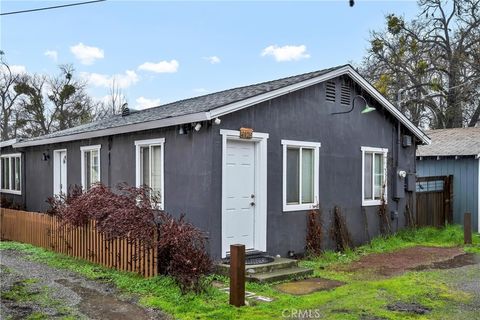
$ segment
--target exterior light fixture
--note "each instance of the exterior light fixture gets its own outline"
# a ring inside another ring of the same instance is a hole
[[[184,135],[185,133],[185,131],[183,126],[182,124],[179,128],[178,134],[180,135]]]
[[[358,95],[354,97],[352,101],[352,105],[350,109],[350,110],[339,112],[330,113],[333,115],[338,114],[344,114],[349,113],[354,110],[356,100],[359,98],[365,102],[365,106],[363,110],[360,112],[363,114],[371,112],[377,110],[373,107],[369,106],[366,100],[363,96],[359,95]]]
[[[216,125],[220,125],[221,123],[221,119],[217,117],[216,119],[215,117],[214,124]]]
[[[47,161],[51,158],[50,157],[48,153],[49,152],[44,152],[42,155],[42,161]]]
[[[200,122],[198,123],[194,126],[195,131],[198,131],[196,132],[200,131],[201,127],[202,129],[202,125]]]

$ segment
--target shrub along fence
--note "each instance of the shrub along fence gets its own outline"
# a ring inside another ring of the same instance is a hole
[[[158,269],[157,248],[148,249],[136,240],[116,239],[109,240],[95,228],[95,221],[89,221],[87,225],[80,227],[63,226],[58,217],[40,213],[6,209],[0,209],[1,239],[22,242],[45,248],[57,252],[90,261],[111,268],[123,271],[136,272],[148,278],[157,275]]]

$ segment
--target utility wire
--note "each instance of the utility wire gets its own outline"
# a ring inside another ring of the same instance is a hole
[[[107,1],[105,0],[95,0],[93,1],[89,1],[76,3],[47,7],[32,9],[18,11],[14,11],[10,12],[0,13],[0,16],[18,14],[31,12],[47,10],[62,8],[67,7],[89,4]]]

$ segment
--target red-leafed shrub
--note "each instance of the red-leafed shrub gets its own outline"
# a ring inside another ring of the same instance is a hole
[[[160,216],[158,248],[158,255],[162,273],[170,274],[174,277],[184,293],[191,290],[198,292],[203,289],[201,283],[202,276],[210,272],[213,266],[212,261],[208,254],[206,249],[207,241],[204,233],[194,226],[186,221],[183,215],[177,219],[166,213],[162,213]]]
[[[60,217],[63,223],[75,227],[84,225],[90,220],[95,220],[98,231],[104,234],[107,239],[122,238],[137,240],[149,247],[154,245],[154,237],[156,228],[155,217],[157,213],[155,209],[157,204],[155,200],[150,197],[150,190],[144,187],[138,188],[128,186],[124,184],[118,185],[116,192],[101,183],[84,192],[78,186],[72,187],[68,195],[57,196],[48,200],[52,207],[50,212]]]
[[[51,206],[49,213],[59,216],[64,225],[75,227],[84,225],[90,220],[95,220],[98,231],[104,234],[107,239],[119,238],[133,240],[138,240],[149,248],[158,246],[158,259],[160,267],[160,273],[173,276],[184,293],[191,290],[198,292],[203,289],[201,283],[202,276],[211,271],[212,267],[212,262],[206,250],[207,241],[203,232],[185,220],[183,215],[177,219],[166,213],[158,210],[158,199],[150,196],[151,189],[144,187],[136,188],[123,184],[119,185],[115,191],[103,184],[99,184],[84,192],[77,186],[71,188],[68,194],[55,197],[48,200]]]

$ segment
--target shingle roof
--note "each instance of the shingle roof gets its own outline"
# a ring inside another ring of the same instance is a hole
[[[431,144],[427,145],[419,146],[417,152],[417,156],[455,156],[478,155],[480,154],[480,127],[471,127],[467,128],[440,129],[427,131],[426,133],[431,139]]]
[[[192,114],[200,112],[205,112],[236,102],[240,101],[271,91],[314,78],[345,66],[345,65],[335,67],[275,80],[236,88],[178,101],[155,107],[139,111],[133,111],[127,116],[116,115],[105,119],[45,135],[22,141],[33,141],[59,137],[88,132],[119,127],[134,124]]]

